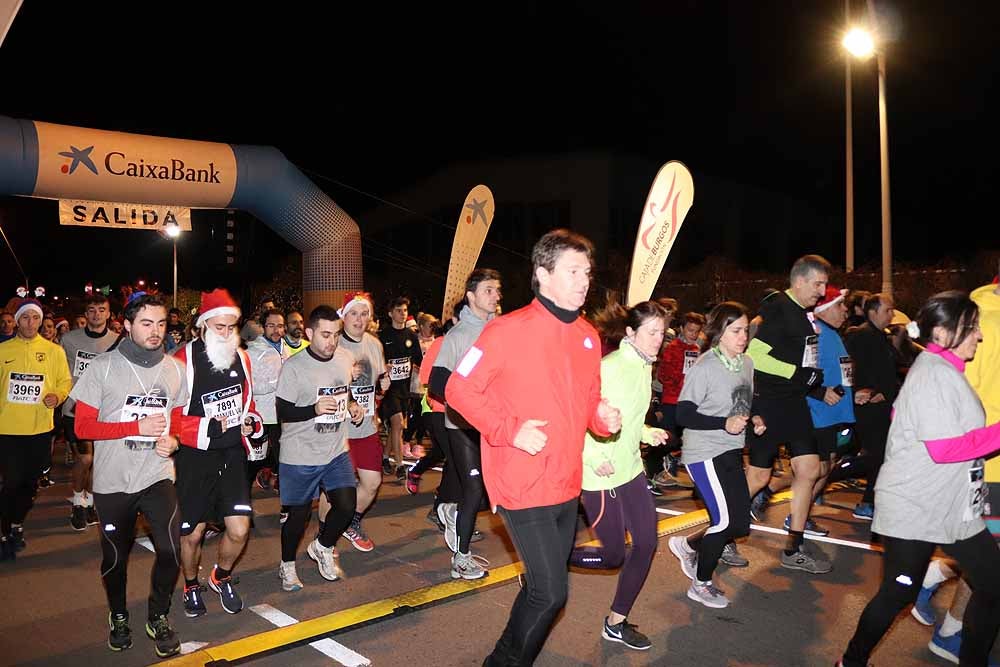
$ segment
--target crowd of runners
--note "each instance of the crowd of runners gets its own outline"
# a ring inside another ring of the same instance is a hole
[[[177,588],[185,616],[206,615],[210,595],[231,615],[245,608],[234,572],[250,540],[253,486],[277,492],[281,503],[280,557],[275,553],[276,580],[290,595],[304,588],[296,568],[312,561],[326,581],[343,577],[336,546],[370,553],[380,538],[368,532],[364,519],[386,479],[417,495],[426,471],[444,463],[428,518],[440,528],[451,578],[473,580],[488,576],[489,563],[475,552],[477,514],[491,510],[499,514],[526,570],[510,616],[484,666],[531,665],[568,597],[568,568],[620,570],[615,596],[594,633],[638,651],[652,646],[629,617],[658,548],[654,496],[669,488],[690,488],[709,513],[708,527],[667,541],[695,603],[718,610],[734,603],[713,577],[717,566],[747,567],[739,546],[767,510],[771,496],[791,481],[787,539],[774,561],[805,576],[822,576],[838,564],[805,536],[829,533],[809,515],[829,484],[849,474],[866,479],[865,493],[852,515],[868,522],[885,549],[882,582],[852,629],[844,628],[842,666],[862,666],[900,613],[909,608],[918,622],[935,626],[929,648],[942,658],[964,665],[986,665],[1000,624],[1000,500],[1000,438],[1000,285],[936,294],[910,319],[897,317],[891,295],[851,291],[830,284],[831,265],[816,254],[801,257],[791,266],[788,283],[749,305],[726,300],[698,312],[682,312],[671,297],[586,311],[594,250],[588,239],[564,229],[543,235],[532,250],[532,302],[501,316],[502,275],[489,267],[473,270],[451,321],[411,311],[407,297],[356,292],[306,313],[281,311],[267,301],[246,317],[226,289],[207,291],[190,323],[155,294],[132,293],[116,318],[106,296],[88,295],[82,316],[57,318],[36,298],[17,299],[0,317],[0,567],[14,567],[31,538],[28,517],[59,442],[72,469],[71,530],[99,532],[111,651],[129,649],[134,639],[126,601],[126,572],[140,514],[156,552],[144,629],[161,658],[179,653],[181,643],[168,618]],[[944,579],[962,578],[945,619],[937,620],[930,601]],[[575,546],[580,507],[599,546]],[[202,561],[213,563],[204,581],[198,576]],[[777,476],[785,451],[791,470]],[[209,533],[219,538],[203,558]],[[315,512],[319,530],[307,530]]]

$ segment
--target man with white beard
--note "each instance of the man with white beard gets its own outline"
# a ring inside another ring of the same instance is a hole
[[[176,357],[187,364],[186,377],[190,398],[188,404],[174,409],[172,417],[179,425],[181,446],[175,457],[177,495],[180,504],[181,561],[185,582],[183,598],[186,616],[193,618],[207,613],[198,574],[206,520],[222,516],[226,529],[219,545],[217,561],[209,576],[209,587],[218,594],[224,610],[232,615],[242,610],[243,602],[233,585],[231,570],[247,542],[252,512],[246,476],[250,439],[260,439],[264,433],[263,422],[255,407],[252,388],[252,372],[248,354],[239,348],[240,338],[236,327],[241,312],[227,290],[218,289],[202,295],[200,315],[197,321],[201,336],[178,351]]]

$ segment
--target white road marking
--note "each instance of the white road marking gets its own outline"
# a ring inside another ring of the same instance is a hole
[[[136,538],[135,543],[147,549],[152,552],[155,552],[155,549],[149,537],[142,537]]]
[[[181,644],[180,651],[180,655],[185,655],[199,650],[205,646],[209,644],[209,642],[185,642]]]
[[[346,667],[370,667],[370,660],[329,638],[325,638],[308,644],[312,647]],[[262,604],[249,607],[249,609],[266,620],[278,627],[286,627],[298,623],[298,620],[267,604]]]

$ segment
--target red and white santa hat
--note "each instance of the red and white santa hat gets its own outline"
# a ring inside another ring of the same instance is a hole
[[[847,289],[841,289],[829,284],[828,285],[824,296],[814,308],[814,313],[820,313],[845,299],[848,291]]]
[[[233,315],[239,318],[241,312],[235,301],[226,289],[218,288],[210,292],[202,292],[201,299],[200,314],[196,322],[196,326],[204,326],[205,320],[224,315]]]
[[[370,294],[363,291],[357,291],[353,292],[349,292],[345,295],[345,299],[341,308],[337,312],[339,316],[343,319],[352,308],[363,305],[368,305],[370,315],[374,313],[374,304]]]

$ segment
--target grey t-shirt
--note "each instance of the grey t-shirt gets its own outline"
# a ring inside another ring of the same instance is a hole
[[[108,327],[102,336],[95,338],[88,336],[85,326],[66,333],[62,338],[60,342],[65,352],[71,376],[74,385],[87,369],[91,361],[100,354],[107,351],[119,337]],[[71,417],[75,414],[73,408],[75,401],[67,398],[62,407],[62,414]]]
[[[476,316],[467,304],[461,311],[459,323],[446,334],[434,363],[434,367],[441,367],[449,371],[453,371],[478,338],[487,322]],[[445,426],[450,429],[474,429],[459,412],[446,405],[445,416]]]
[[[872,531],[886,536],[946,544],[969,538],[986,529],[982,517],[982,489],[978,495],[978,508],[974,503],[977,499],[976,485],[982,483],[984,460],[938,464],[930,456],[924,442],[960,436],[985,425],[985,413],[980,401],[963,374],[936,353],[924,352],[917,357],[893,406],[895,412],[889,431],[884,463],[880,470],[875,488],[875,511]]]
[[[678,402],[689,401],[695,404],[699,413],[712,417],[728,417],[738,415],[751,415],[753,364],[748,354],[743,356],[743,368],[738,372],[728,370],[714,352],[709,351],[701,355],[685,376]],[[711,459],[733,449],[743,449],[746,431],[734,436],[724,430],[698,430],[689,428],[684,431],[682,458],[683,464],[691,464]]]
[[[102,422],[119,422],[136,420],[142,416],[160,412],[166,414],[169,433],[171,409],[188,403],[188,395],[184,365],[173,357],[164,356],[161,362],[152,368],[144,368],[129,361],[116,349],[94,358],[71,392],[71,397],[98,409],[98,420]],[[98,493],[137,493],[164,479],[174,480],[174,465],[172,459],[159,456],[155,451],[155,438],[132,437],[125,439],[95,440],[93,470],[93,492]]]
[[[375,395],[379,390],[379,377],[385,373],[383,350],[381,343],[376,337],[366,332],[360,342],[353,341],[344,334],[340,336],[338,349],[350,353],[353,359],[353,372],[350,384],[352,396],[365,410],[366,416],[360,425],[348,424],[346,437],[356,439],[363,438],[377,433],[374,423],[375,405]]]
[[[354,360],[352,355],[339,346],[329,361],[316,360],[308,350],[289,359],[282,367],[276,391],[277,397],[301,407],[314,405],[321,395],[328,395],[343,400],[343,408],[335,415],[328,415],[298,422],[282,422],[280,454],[280,463],[295,465],[323,466],[346,451],[346,437],[350,418],[347,412],[348,394]]]

